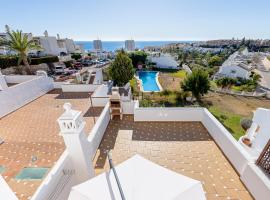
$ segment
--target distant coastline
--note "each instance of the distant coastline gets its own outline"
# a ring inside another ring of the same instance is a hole
[[[180,43],[178,42],[185,43],[191,43],[195,41],[135,41],[135,44],[136,48],[142,49],[147,46],[161,46],[173,43]],[[124,48],[124,41],[102,41],[103,49],[103,50],[108,51],[114,51],[118,49]],[[83,45],[85,50],[89,51],[93,50],[93,42],[91,41],[75,41],[75,43],[79,45]]]

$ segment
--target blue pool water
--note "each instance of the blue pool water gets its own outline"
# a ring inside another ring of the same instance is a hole
[[[139,78],[142,80],[143,88],[144,91],[152,91],[150,92],[155,91],[153,92],[157,91],[161,91],[160,90],[157,84],[156,80],[156,76],[157,72],[143,71],[139,72],[138,71]]]

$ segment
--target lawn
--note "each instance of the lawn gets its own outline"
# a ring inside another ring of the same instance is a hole
[[[176,91],[180,91],[181,89],[181,83],[184,79],[186,76],[186,72],[184,70],[180,70],[176,72],[160,72],[159,75],[159,81],[161,85],[164,90]]]
[[[184,79],[186,77],[187,73],[187,72],[183,70],[179,70],[179,71],[171,73],[170,74],[172,77]]]
[[[242,128],[241,129],[240,122],[243,117],[243,116],[228,112],[220,110],[219,108],[215,106],[212,106],[208,108],[211,113],[222,123],[233,136],[237,141],[241,136],[245,134],[245,132]]]
[[[211,92],[202,98],[204,104],[215,117],[223,124],[234,137],[237,141],[245,132],[241,127],[240,122],[242,118],[253,118],[253,113],[257,108],[261,107],[270,109],[270,100],[265,99],[261,99],[250,97],[245,97],[233,95],[222,94]]]

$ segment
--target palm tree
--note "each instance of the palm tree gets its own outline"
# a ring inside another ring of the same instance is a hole
[[[27,59],[27,55],[30,50],[34,50],[41,49],[41,47],[40,46],[35,44],[34,40],[30,39],[29,38],[27,34],[23,34],[22,31],[16,30],[17,31],[13,31],[7,30],[7,37],[5,38],[1,38],[0,36],[0,46],[4,46],[8,48],[10,50],[14,51],[18,54],[19,58],[18,61],[18,65],[23,61],[24,66],[26,67],[27,73],[31,73],[30,67],[29,63]]]
[[[186,77],[182,83],[181,81],[181,87],[183,90],[184,91],[190,91],[192,94],[192,101],[194,96],[195,97],[199,103],[201,100],[201,96],[202,96],[208,92],[210,88],[210,82],[208,77],[208,73],[202,69],[197,69],[197,68],[193,70],[191,74]]]

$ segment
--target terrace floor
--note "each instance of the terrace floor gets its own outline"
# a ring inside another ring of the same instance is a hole
[[[109,167],[105,152],[110,149],[115,166],[136,154],[139,154],[148,159],[158,164],[183,175],[196,179],[201,181],[206,194],[207,199],[239,199],[246,200],[253,199],[240,180],[239,176],[208,133],[204,126],[198,122],[133,122],[133,115],[125,115],[122,121],[118,120],[111,121],[105,133],[95,158],[95,169],[97,174],[107,171]]]
[[[94,122],[93,118],[97,119],[101,112],[102,108],[89,109],[90,105],[89,96],[91,94],[85,93],[62,93],[58,90],[53,90],[32,102],[10,114],[0,119],[0,136],[5,142],[0,147],[0,167],[4,166],[4,171],[2,175],[12,189],[16,194],[20,200],[30,199],[33,194],[42,181],[43,180],[30,180],[26,181],[22,180],[16,180],[14,177],[25,167],[40,167],[51,168],[61,155],[65,148],[63,140],[59,133],[59,129],[56,119],[64,112],[63,105],[65,102],[69,102],[73,105],[73,109],[83,111],[83,115],[86,122],[86,132],[88,133],[93,126]],[[31,158],[37,158],[36,162]]]

